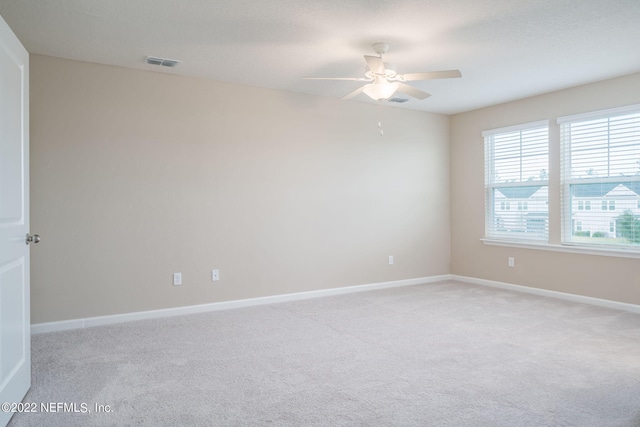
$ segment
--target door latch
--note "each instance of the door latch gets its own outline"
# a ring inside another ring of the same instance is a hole
[[[26,244],[28,245],[31,243],[35,244],[39,243],[41,239],[39,235],[37,234],[32,235],[28,234],[26,236]]]

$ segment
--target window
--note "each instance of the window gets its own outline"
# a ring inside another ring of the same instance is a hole
[[[561,125],[562,169],[562,210],[563,225],[562,242],[577,245],[602,245],[640,249],[640,205],[638,201],[640,194],[640,105],[559,118],[557,122]],[[591,210],[591,201],[601,208]]]
[[[522,240],[537,240],[548,241],[548,121],[533,123],[483,132],[485,143],[485,200],[486,216],[485,237],[495,239]],[[510,202],[518,203],[510,211]]]
[[[606,211],[607,210],[615,210],[615,200],[605,200],[603,201],[602,202],[602,210]]]

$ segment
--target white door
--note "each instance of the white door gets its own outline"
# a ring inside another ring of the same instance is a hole
[[[29,230],[29,122],[28,85],[29,81],[28,54],[6,23],[0,16],[0,403],[20,403],[30,386],[30,302],[29,247],[26,243],[26,236]],[[3,405],[0,415],[0,426],[6,425],[13,414]]]

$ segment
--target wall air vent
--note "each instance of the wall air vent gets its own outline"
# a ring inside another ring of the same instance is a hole
[[[181,62],[180,60],[176,60],[156,57],[148,56],[144,59],[146,63],[152,65],[156,65],[168,67],[174,67],[178,66]]]
[[[408,100],[408,99],[396,97],[395,97],[388,99],[389,102],[402,103],[407,102]]]

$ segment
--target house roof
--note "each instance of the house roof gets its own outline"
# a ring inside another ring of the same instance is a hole
[[[539,190],[542,186],[539,185],[535,186],[530,186],[508,187],[498,188],[497,190],[501,193],[506,197],[510,199],[525,199],[529,198]]]
[[[607,194],[620,185],[625,187],[636,194],[640,195],[640,182],[609,182],[605,183],[597,183],[575,184],[571,186],[572,196],[580,198],[592,198],[605,197]]]
[[[572,196],[578,198],[599,198],[604,197],[619,186],[623,186],[630,191],[640,196],[640,182],[607,182],[605,183],[596,183],[574,184],[571,187]],[[508,199],[528,199],[543,186],[537,185],[535,186],[528,186],[506,187],[496,189]]]

